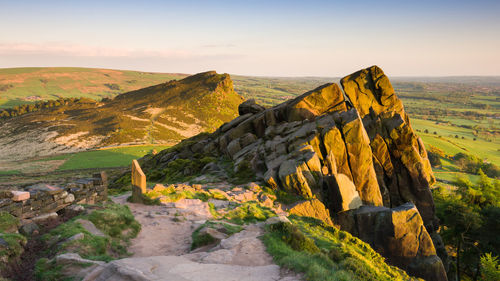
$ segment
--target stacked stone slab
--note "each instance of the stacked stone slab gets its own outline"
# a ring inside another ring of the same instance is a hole
[[[92,177],[94,178],[81,179],[63,186],[58,186],[42,183],[33,185],[26,187],[22,190],[4,190],[0,192],[0,211],[5,211],[19,218],[26,219],[32,218],[55,212],[73,204],[93,204],[107,200],[107,175],[103,172]]]
[[[257,178],[274,188],[278,188],[301,195],[306,200],[318,199],[337,221],[332,222],[345,229],[354,229],[349,219],[340,219],[340,215],[353,216],[361,206],[369,206],[378,212],[410,202],[416,205],[415,214],[421,227],[404,228],[411,237],[415,231],[433,233],[437,227],[430,187],[434,180],[426,152],[421,140],[413,131],[401,101],[397,98],[389,81],[380,68],[373,66],[341,79],[344,93],[337,84],[326,84],[298,97],[271,108],[256,106],[252,100],[242,104],[239,110],[240,116],[219,128],[215,133],[186,140],[173,149],[161,152],[157,155],[143,159],[144,167],[162,169],[171,161],[184,158],[192,158],[197,155],[227,156],[233,161],[235,172],[250,169],[254,171]],[[431,256],[435,257],[433,267],[443,269],[432,243],[420,243],[426,249],[404,257],[404,264],[397,264],[404,268],[415,265],[418,258]],[[416,270],[415,275],[443,280],[447,278],[439,274],[420,273]],[[400,255],[397,249],[384,248],[383,254],[388,257]],[[353,233],[371,243],[361,232]],[[308,210],[303,213],[319,214],[324,212]],[[318,206],[317,202],[302,206]],[[392,222],[398,224],[404,222],[396,220]],[[387,237],[392,237],[390,230]],[[392,227],[387,223],[386,228]]]

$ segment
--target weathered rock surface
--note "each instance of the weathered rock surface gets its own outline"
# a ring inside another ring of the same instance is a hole
[[[37,224],[33,222],[30,222],[23,225],[19,228],[19,233],[20,233],[26,236],[30,236],[39,232],[40,229],[39,228]]]
[[[95,236],[99,236],[104,237],[107,236],[93,224],[91,221],[82,219],[78,219],[76,222],[80,223],[81,226],[90,233]]]
[[[437,227],[432,225],[434,223],[435,215],[433,199],[429,187],[435,181],[427,155],[426,151],[421,140],[415,133],[411,127],[408,115],[405,113],[402,102],[397,97],[391,84],[380,68],[372,67],[357,72],[342,79],[341,83],[352,104],[358,111],[369,138],[375,164],[379,177],[380,188],[388,191],[390,206],[394,207],[409,201],[415,203],[424,221],[428,228]]]
[[[28,200],[30,198],[30,194],[29,192],[19,191],[12,191],[12,200],[16,202]]]
[[[244,115],[248,113],[254,114],[265,110],[265,107],[262,106],[257,104],[256,103],[254,99],[250,99],[242,103],[238,106],[238,109],[239,115]]]
[[[105,265],[105,263],[100,261],[96,261],[84,259],[78,254],[74,253],[67,253],[56,256],[55,260],[58,265],[61,266],[62,273],[66,276],[70,276],[73,278],[83,279],[88,274],[94,270],[98,267],[101,267]]]
[[[333,226],[333,223],[330,217],[330,213],[325,207],[323,203],[317,199],[311,199],[313,200],[308,200],[296,203],[287,210],[290,214],[294,214],[299,216],[303,216],[317,218],[321,220],[328,225]]]
[[[362,206],[396,214],[402,214],[397,209],[389,210],[410,201],[417,206],[413,211],[418,216],[420,228],[410,227],[404,231],[408,237],[422,237],[421,233],[433,233],[438,228],[430,187],[434,179],[424,146],[412,129],[408,118],[388,79],[380,68],[373,66],[343,78],[341,82],[344,92],[335,84],[327,84],[274,107],[265,109],[256,106],[250,101],[240,106],[240,116],[222,126],[213,133],[186,140],[176,147],[142,159],[145,167],[159,171],[174,160],[194,158],[194,155],[223,156],[229,157],[234,162],[234,172],[254,171],[256,179],[267,183],[270,187],[292,192],[308,200],[319,200],[324,209],[332,214],[352,213]],[[406,257],[401,264],[392,259],[395,264],[409,269],[416,259],[426,259],[422,264],[428,264],[428,257],[435,257],[435,250],[431,240],[410,239],[398,244],[401,237],[387,234],[396,240],[389,242],[395,247],[390,249],[388,239],[374,245],[387,257]],[[373,229],[364,228],[355,234],[367,242],[374,237]],[[306,211],[324,220],[324,210],[314,207],[315,211]],[[447,280],[445,275],[442,279],[437,266],[433,271],[438,280]],[[382,227],[384,231],[400,231],[389,224]],[[374,215],[359,216],[370,221]],[[408,248],[401,248],[404,243],[414,243]],[[424,271],[417,270],[415,274],[420,277]],[[395,216],[396,225],[401,224]]]
[[[446,280],[446,272],[442,262],[437,255],[431,237],[424,226],[423,221],[415,205],[411,203],[407,203],[391,209],[384,207],[364,206],[358,209],[340,213],[337,216],[336,220],[340,225],[341,229],[345,230],[367,242],[377,251],[387,258],[389,262],[398,266],[406,270],[413,275],[422,277],[428,280]]]
[[[219,264],[208,264],[193,262],[183,257],[177,256],[159,256],[155,257],[130,258],[113,261],[103,266],[97,268],[86,276],[85,281],[89,281],[93,280],[97,281],[104,280],[110,281],[127,280],[145,281],[154,280],[194,280],[199,281],[208,280],[232,281],[236,280],[249,281],[253,280],[270,281],[280,280],[280,271],[279,266],[275,265],[257,266],[246,266]]]

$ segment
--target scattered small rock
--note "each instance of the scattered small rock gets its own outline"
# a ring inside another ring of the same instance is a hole
[[[4,248],[8,248],[9,246],[7,242],[1,237],[0,238],[0,249]]]
[[[280,223],[290,223],[290,220],[285,216],[274,216],[276,217],[271,217],[266,220],[265,223],[266,225],[270,225]]]
[[[79,234],[76,234],[66,240],[66,242],[68,242],[80,240],[84,239],[84,236],[86,236],[82,233],[77,233]]]
[[[25,224],[20,227],[19,230],[20,233],[26,236],[30,236],[34,234],[38,234],[39,230],[39,228],[37,224],[33,222],[31,222],[26,224]]]
[[[11,191],[12,195],[12,200],[17,202],[22,201],[28,200],[30,198],[30,194],[29,192],[19,191]]]
[[[153,191],[158,192],[160,192],[166,189],[167,188],[163,185],[161,184],[157,184],[153,187]]]
[[[75,196],[74,195],[70,193],[70,195],[69,193],[65,199],[64,198],[64,203],[70,203],[74,201],[75,200]]]
[[[32,218],[33,221],[37,223],[42,222],[44,221],[58,218],[58,214],[54,212],[45,214]]]
[[[210,199],[209,198],[208,203],[214,204],[215,209],[227,208],[229,205],[229,201],[224,200]]]
[[[104,237],[106,236],[103,232],[96,227],[92,222],[88,220],[78,219],[76,222],[80,223],[84,229],[91,233],[92,235]]]
[[[203,227],[199,232],[200,235],[209,235],[218,243],[223,239],[227,238],[228,236],[228,235],[218,231],[218,230],[215,229],[210,227]]]

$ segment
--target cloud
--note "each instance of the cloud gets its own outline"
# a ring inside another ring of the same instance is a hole
[[[37,44],[33,43],[0,43],[0,55],[51,55],[64,56],[87,57],[147,57],[170,58],[176,58],[180,59],[185,58],[191,58],[200,56],[191,52],[180,50],[169,50],[165,49],[159,50],[137,49],[125,48],[115,48],[83,45],[57,42],[51,42],[47,43],[41,43]]]

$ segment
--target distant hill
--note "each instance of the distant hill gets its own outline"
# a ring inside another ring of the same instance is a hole
[[[0,69],[0,108],[5,108],[14,106],[20,104],[42,100],[73,97],[84,97],[96,99],[100,99],[106,97],[113,97],[121,93],[135,90],[175,79],[181,79],[189,75],[185,74],[155,73],[119,70],[84,68],[53,67],[32,67],[28,68],[8,68]]]
[[[122,93],[139,89],[172,80],[184,79],[189,74],[167,73],[159,73],[108,69],[53,67],[30,67],[28,68],[6,68],[0,69],[0,108],[11,108],[18,105],[32,103],[43,100],[54,100],[60,98],[77,98],[82,97],[95,99],[110,98]],[[331,82],[332,78],[305,77],[301,78],[273,77],[256,77],[233,75],[234,86],[236,91],[246,97],[256,98],[260,103],[268,106],[277,104],[327,82]]]
[[[175,143],[180,140],[207,131],[211,131],[238,115],[238,106],[244,99],[233,90],[233,83],[228,74],[221,74],[211,71],[187,77],[181,80],[168,82],[121,94],[112,99],[97,101],[84,98],[71,102],[10,118],[0,121],[0,158],[14,160],[65,152],[70,152],[104,146],[135,143]]]

